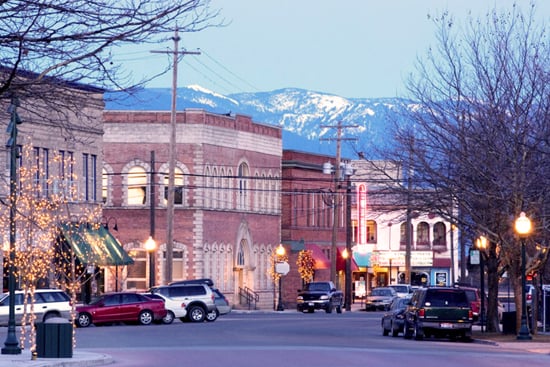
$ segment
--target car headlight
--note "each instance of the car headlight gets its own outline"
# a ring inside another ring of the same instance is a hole
[[[298,296],[297,299],[299,301],[303,301],[303,296]]]
[[[319,298],[322,300],[328,300],[329,298],[329,296],[327,295],[323,295]]]

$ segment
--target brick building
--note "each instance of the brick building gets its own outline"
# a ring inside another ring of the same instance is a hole
[[[232,116],[211,113],[200,110],[186,110],[177,113],[175,127],[174,213],[173,218],[172,279],[166,279],[167,242],[170,216],[167,203],[169,182],[170,140],[172,129],[170,112],[106,111],[104,117],[103,213],[107,225],[111,228],[116,224],[118,230],[117,237],[136,262],[122,269],[111,269],[105,276],[107,290],[115,288],[145,290],[149,285],[194,278],[212,278],[217,286],[229,299],[232,304],[243,303],[246,297],[258,297],[258,302],[269,305],[273,299],[273,282],[269,273],[274,250],[280,241],[280,187],[282,144],[280,128],[254,122],[249,117],[240,115]],[[150,235],[158,245],[150,259],[144,245]]]
[[[346,246],[348,227],[352,248],[352,292],[357,298],[375,287],[404,281],[405,272],[406,228],[406,215],[405,204],[388,190],[388,183],[400,180],[399,167],[385,163],[384,173],[375,173],[364,160],[342,161],[340,166],[351,168],[335,188],[334,176],[323,172],[325,162],[335,166],[335,157],[296,151],[284,151],[282,166],[283,189],[281,239],[289,254],[290,272],[283,280],[283,298],[287,306],[295,304],[296,290],[302,285],[296,266],[297,254],[303,250],[311,250],[316,262],[314,280],[330,280],[331,251],[334,219],[334,192],[337,192],[336,253],[336,282],[339,289],[345,290],[345,262],[342,252]],[[415,211],[411,223],[411,284],[416,285],[452,285],[456,279],[458,233],[448,222],[433,214]],[[364,193],[364,208],[359,205]],[[347,199],[349,182],[349,202]],[[349,212],[346,204],[350,204]]]

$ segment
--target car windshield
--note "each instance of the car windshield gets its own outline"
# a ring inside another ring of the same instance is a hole
[[[390,286],[397,292],[402,293],[408,293],[408,288],[407,286],[395,285]]]
[[[324,283],[311,283],[307,285],[307,290],[312,291],[330,291],[329,286],[328,284]]]
[[[371,294],[371,295],[376,296],[392,296],[392,294],[391,290],[387,289],[374,289]]]

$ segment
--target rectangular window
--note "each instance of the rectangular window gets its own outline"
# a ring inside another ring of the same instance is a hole
[[[64,181],[65,179],[65,152],[64,150],[60,150],[59,153],[59,177],[61,181]]]
[[[91,157],[91,187],[92,193],[91,191],[93,202],[97,201],[97,189],[96,191],[97,185],[97,156],[92,154]]]
[[[84,195],[84,200],[87,201],[90,199],[89,192],[89,185],[90,181],[89,172],[89,154],[85,153],[83,153],[83,175]]]
[[[40,148],[34,146],[33,151],[34,166],[33,179],[33,186],[35,191],[34,195],[36,196],[34,197],[39,197],[41,193],[40,192]]]
[[[42,151],[42,188],[43,195],[50,197],[49,196],[49,175],[49,151],[47,148],[43,148]]]

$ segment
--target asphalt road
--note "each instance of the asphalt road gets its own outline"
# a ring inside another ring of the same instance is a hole
[[[214,367],[290,367],[377,366],[468,367],[472,366],[501,367],[526,365],[531,367],[546,366],[550,363],[550,356],[519,350],[506,349],[489,344],[473,342],[469,343],[433,339],[424,341],[406,340],[401,337],[382,336],[380,325],[380,312],[346,312],[342,314],[318,312],[311,314],[303,314],[291,311],[276,313],[233,313],[220,317],[216,322],[195,324],[176,321],[170,325],[115,325],[77,329],[77,350],[108,354],[112,356],[116,367],[130,366],[171,367],[189,366]]]

